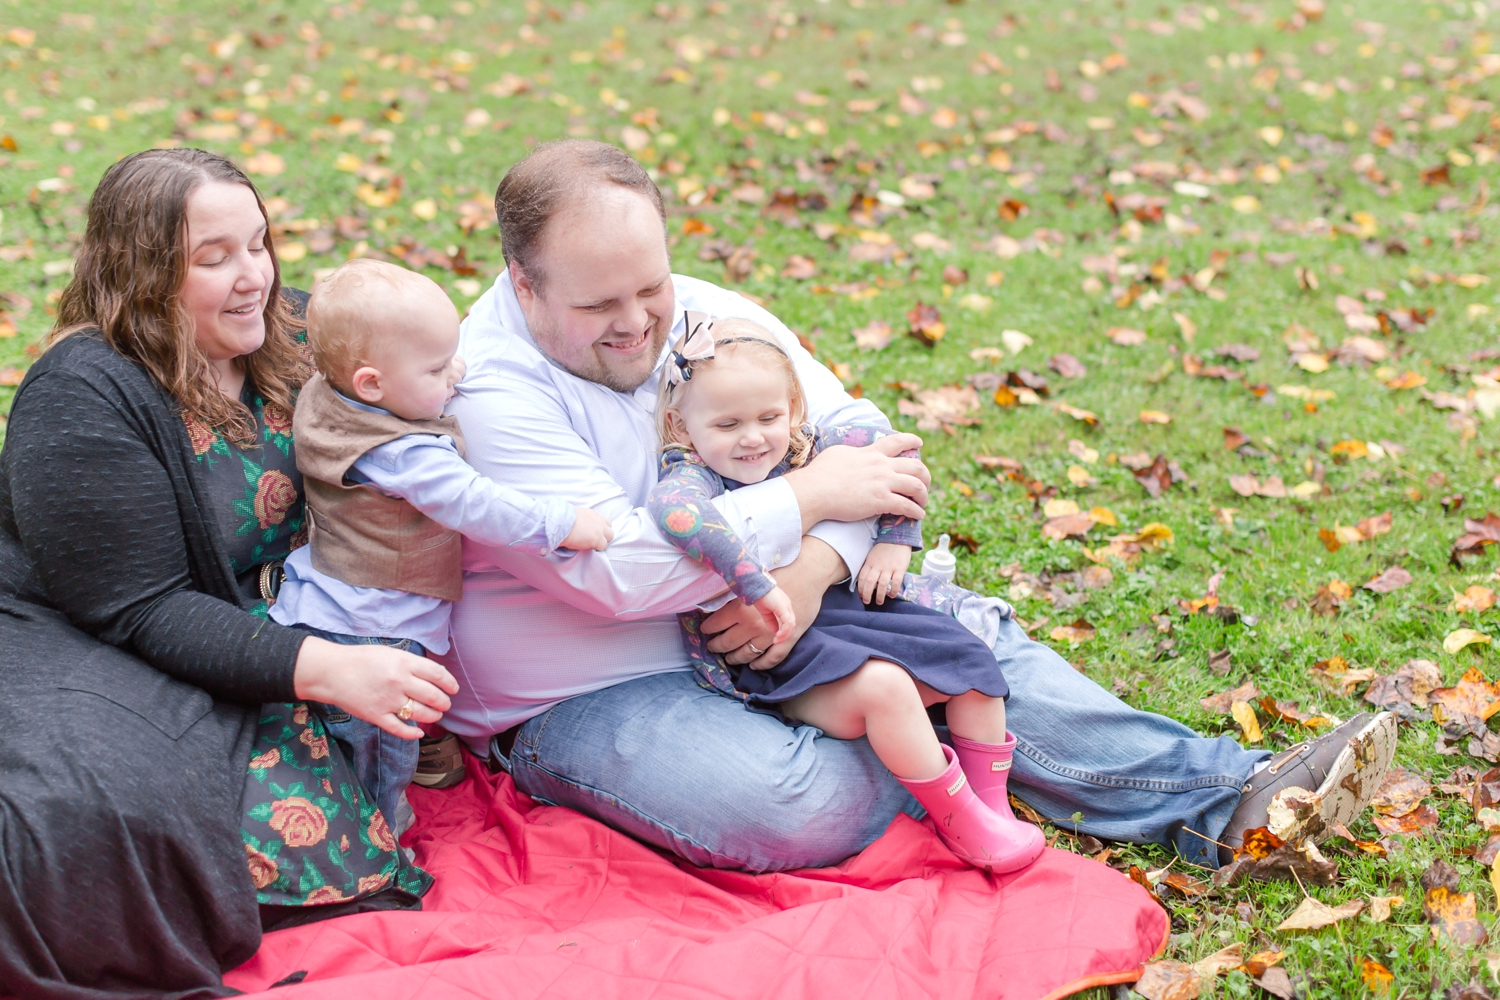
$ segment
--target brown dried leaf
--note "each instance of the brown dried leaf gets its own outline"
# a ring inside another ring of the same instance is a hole
[[[1169,464],[1164,455],[1158,454],[1151,465],[1144,469],[1136,470],[1132,473],[1136,479],[1153,499],[1161,496],[1164,491],[1172,486],[1174,480],[1169,468]]]
[[[1070,354],[1061,353],[1052,356],[1048,362],[1048,368],[1054,371],[1060,376],[1066,378],[1081,378],[1087,374],[1087,369],[1077,358]]]
[[[1228,715],[1232,705],[1236,702],[1250,702],[1260,697],[1261,693],[1253,681],[1248,681],[1240,686],[1211,696],[1200,699],[1200,703],[1206,710],[1221,715]]]
[[[1096,523],[1092,515],[1087,512],[1049,518],[1042,528],[1042,537],[1052,539],[1083,538]]]
[[[1500,684],[1491,684],[1482,672],[1472,666],[1465,673],[1458,684],[1452,687],[1438,688],[1430,692],[1429,699],[1433,706],[1433,719],[1441,724],[1449,719],[1458,719],[1464,716],[1473,716],[1485,721],[1500,710]]]
[[[1370,804],[1379,815],[1398,817],[1406,815],[1416,809],[1432,791],[1432,785],[1426,780],[1400,766],[1390,768]]]
[[[906,314],[909,325],[909,334],[930,347],[936,345],[946,333],[946,324],[942,322],[939,311],[936,306],[919,302]]]
[[[1140,978],[1131,986],[1132,990],[1148,1000],[1196,1000],[1200,995],[1202,987],[1202,977],[1194,967],[1183,962],[1167,960],[1147,963],[1144,967]]]
[[[890,343],[892,336],[892,331],[889,324],[880,320],[873,320],[865,326],[853,329],[852,333],[857,348],[862,351],[878,351],[883,349]]]
[[[916,417],[918,429],[926,430],[942,429],[952,434],[955,427],[976,425],[981,421],[968,415],[979,409],[979,396],[973,387],[968,385],[950,385],[934,389],[916,391],[914,400],[898,399],[898,411],[903,415]]]
[[[1404,816],[1397,817],[1373,816],[1372,821],[1382,836],[1411,835],[1419,835],[1437,827],[1440,816],[1432,806],[1424,804]]]
[[[1365,695],[1365,700],[1380,707],[1395,711],[1404,718],[1415,719],[1428,705],[1428,695],[1442,683],[1441,674],[1437,664],[1432,661],[1423,659],[1413,659],[1406,663],[1393,674],[1378,676],[1373,680]]]
[[[1454,542],[1450,556],[1450,560],[1454,566],[1460,566],[1462,557],[1481,554],[1486,547],[1500,541],[1500,516],[1487,512],[1482,520],[1466,518],[1464,522],[1465,533]]]
[[[1379,594],[1387,594],[1410,584],[1413,580],[1412,576],[1405,568],[1398,566],[1392,566],[1362,585],[1363,588]]]

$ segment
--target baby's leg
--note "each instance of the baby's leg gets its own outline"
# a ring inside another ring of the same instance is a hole
[[[988,744],[999,744],[1005,742],[1007,734],[1005,702],[1003,698],[989,696],[972,690],[951,698],[947,703],[946,711],[949,728],[952,733],[970,740]]]
[[[781,706],[787,716],[814,725],[837,739],[853,739],[865,735],[878,756],[897,778],[925,781],[946,771],[947,761],[926,712],[916,682],[904,668],[884,660],[871,659],[852,674],[837,681],[815,687]]]

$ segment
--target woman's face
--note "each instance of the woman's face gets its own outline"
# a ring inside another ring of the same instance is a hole
[[[253,190],[241,184],[212,181],[199,187],[190,195],[186,206],[188,269],[180,294],[181,303],[192,323],[196,345],[210,362],[222,363],[253,352],[262,346],[265,335],[264,311],[275,275],[273,261],[265,245],[266,225]]]

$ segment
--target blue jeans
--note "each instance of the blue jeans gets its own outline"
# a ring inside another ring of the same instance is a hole
[[[568,806],[701,866],[767,871],[834,865],[871,844],[900,811],[920,818],[922,810],[875,756],[866,740],[838,741],[807,725],[794,726],[698,686],[690,671],[651,675],[565,701],[521,725],[506,766],[519,789],[542,801]],[[1005,621],[994,649],[1010,687],[1007,718],[1018,743],[1011,787],[1043,815],[1076,829],[1104,838],[1171,845],[1192,863],[1217,868],[1217,850],[1206,838],[1218,838],[1237,803],[1244,781],[1267,752],[1243,750],[1232,738],[1206,739],[1174,720],[1133,709],[1075,670],[1049,647],[1030,640],[1014,621]]]
[[[365,791],[375,803],[394,833],[397,822],[397,803],[415,774],[420,750],[419,741],[403,739],[388,733],[371,723],[353,717],[336,705],[310,701],[311,706],[318,712],[329,734],[348,748],[354,772]],[[386,645],[422,656],[425,652],[423,645],[408,639],[368,637],[329,632],[307,626],[300,627],[325,640],[344,645]]]

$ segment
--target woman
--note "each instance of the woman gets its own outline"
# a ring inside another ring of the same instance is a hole
[[[359,787],[344,753],[304,702],[325,701],[408,739],[421,735],[408,721],[436,722],[458,686],[440,665],[390,647],[337,645],[266,620],[279,562],[304,535],[302,494],[292,449],[290,413],[309,370],[295,318],[306,296],[282,290],[264,208],[248,179],[226,159],[197,150],[163,150],[129,156],[108,170],[91,200],[88,227],[49,347],[17,391],[0,466],[0,642],[8,669],[0,706],[0,994],[31,997],[158,993],[187,997],[226,995],[219,974],[253,955],[262,930],[365,909],[418,906],[431,877],[404,862],[387,823]]]

